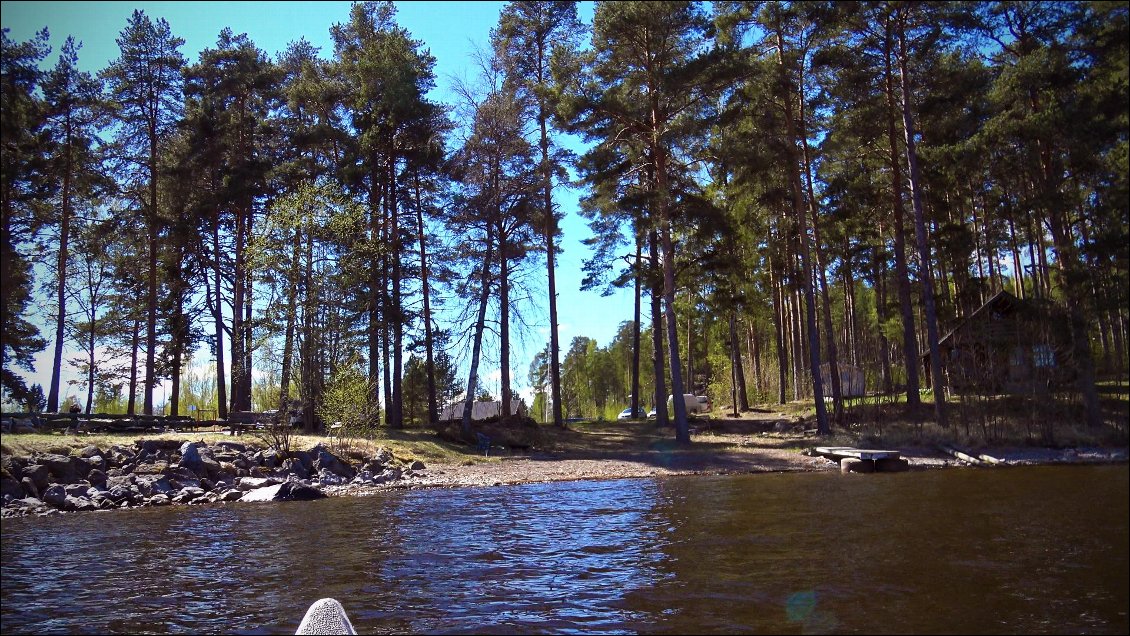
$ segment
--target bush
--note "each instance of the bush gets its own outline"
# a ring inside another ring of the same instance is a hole
[[[379,416],[379,406],[375,397],[374,384],[370,382],[360,367],[359,361],[355,357],[348,362],[338,367],[333,374],[322,396],[321,402],[316,409],[318,415],[326,425],[331,437],[331,451],[337,454],[349,452],[354,438],[371,439],[375,431]]]

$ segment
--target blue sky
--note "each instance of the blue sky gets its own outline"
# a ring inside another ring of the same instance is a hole
[[[214,46],[221,29],[228,26],[236,33],[246,33],[257,46],[273,58],[291,42],[303,37],[319,48],[324,58],[332,55],[331,24],[347,21],[350,2],[4,2],[0,3],[0,21],[12,40],[25,41],[44,26],[50,30],[52,53],[43,64],[53,66],[68,34],[83,43],[79,53],[79,68],[96,73],[119,55],[116,39],[135,8],[154,18],[166,18],[174,35],[186,40],[181,52],[193,63],[202,49]],[[455,100],[449,89],[456,77],[474,78],[473,50],[487,47],[490,29],[496,25],[503,2],[397,2],[397,22],[428,48],[436,59],[437,85],[429,97],[451,105]],[[566,216],[563,226],[562,254],[558,260],[558,303],[562,356],[575,335],[592,337],[603,347],[613,338],[619,323],[632,318],[633,300],[630,288],[604,298],[597,292],[580,292],[581,264],[590,252],[580,242],[592,234],[577,213],[578,193],[560,191],[554,197]],[[529,315],[532,325],[527,342],[520,343],[511,361],[513,383],[518,390],[526,389],[529,361],[548,338],[548,305],[543,282]],[[37,357],[36,372],[29,380],[49,386],[52,344]],[[497,392],[497,348],[479,371],[491,392]],[[581,20],[591,24],[592,3],[580,4]]]

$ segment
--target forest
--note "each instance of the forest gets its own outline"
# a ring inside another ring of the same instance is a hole
[[[597,2],[591,25],[579,20],[576,2],[517,2],[505,4],[475,80],[460,86],[458,103],[430,102],[436,59],[398,23],[392,2],[355,3],[344,23],[334,24],[328,58],[301,38],[274,57],[228,28],[192,61],[166,21],[136,10],[119,35],[120,57],[95,74],[78,71],[78,44],[68,38],[51,68],[47,29],[24,43],[2,36],[1,384],[6,402],[31,411],[64,409],[63,365],[81,372],[87,412],[155,413],[154,387],[171,380],[166,412],[295,409],[307,431],[346,411],[358,427],[430,426],[450,400],[466,394],[465,431],[484,365],[499,365],[503,417],[510,417],[512,330],[538,312],[548,313],[549,336],[528,371],[536,396],[530,414],[562,427],[570,417],[613,417],[626,405],[641,414],[652,405],[679,442],[690,442],[683,393],[705,394],[726,411],[811,399],[821,435],[844,423],[845,378],[862,376],[867,392],[928,409],[944,427],[961,403],[949,335],[987,313],[978,311],[1005,292],[1035,313],[1024,332],[1052,334],[1009,364],[1071,367],[1067,382],[1030,381],[1032,405],[1066,400],[1090,427],[1102,424],[1097,386],[1126,374],[1130,260],[1128,2]],[[606,347],[585,336],[559,343],[556,278],[563,214],[580,213],[594,231],[584,258],[585,290],[633,289],[633,313]],[[975,388],[1002,372],[983,354],[960,367]],[[51,384],[27,385],[35,353],[54,351]],[[194,351],[205,350],[215,372],[202,379],[189,370]],[[559,192],[573,186],[582,192],[579,211],[562,210]],[[53,319],[44,329],[29,319],[38,302]],[[487,361],[487,337],[498,339],[498,360]]]

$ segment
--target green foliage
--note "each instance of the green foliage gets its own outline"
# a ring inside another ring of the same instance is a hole
[[[331,376],[321,397],[321,402],[316,408],[316,413],[336,439],[340,450],[346,450],[352,439],[371,439],[376,431],[379,415],[379,406],[374,397],[373,384],[362,369],[359,360],[356,356],[339,365]],[[341,428],[330,428],[339,425]]]

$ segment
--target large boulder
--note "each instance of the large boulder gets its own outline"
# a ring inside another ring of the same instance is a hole
[[[88,474],[86,478],[88,482],[93,486],[105,486],[107,479],[107,475],[102,471],[98,469],[92,469]]]
[[[0,479],[0,497],[7,495],[15,499],[19,499],[25,496],[24,488],[21,484],[21,481],[17,481],[16,479],[5,474]]]
[[[93,457],[104,457],[104,453],[95,445],[88,445],[82,449],[78,454],[81,458],[89,459]]]
[[[25,476],[20,480],[20,485],[24,493],[21,497],[25,495],[38,499],[40,498],[40,490],[30,477]]]
[[[133,460],[136,454],[133,450],[117,445],[110,448],[104,456],[108,463],[109,468],[120,467]]]
[[[76,479],[76,472],[75,467],[69,456],[48,453],[40,456],[37,462],[46,466],[49,472],[58,482],[65,483],[73,483]]]
[[[173,485],[165,475],[135,475],[136,479],[135,483],[137,491],[142,495],[146,497],[151,497],[156,494],[166,494],[174,490]]]
[[[312,472],[316,472],[320,473],[325,470],[347,479],[351,479],[355,476],[356,472],[348,463],[335,456],[321,444],[319,444],[310,450],[310,452],[314,459],[312,468]]]
[[[185,442],[179,449],[181,456],[178,465],[191,471],[201,476],[204,470],[200,451],[196,442]]]
[[[279,469],[286,475],[293,475],[301,479],[308,479],[310,476],[310,472],[306,466],[298,458],[290,457],[282,461]]]
[[[42,492],[42,501],[47,504],[56,507],[62,507],[65,503],[67,497],[67,493],[64,487],[59,484],[53,484]]]
[[[324,498],[328,495],[316,488],[293,480],[282,483],[255,489],[245,493],[239,501],[251,502],[274,501],[306,501]]]
[[[283,501],[307,501],[326,498],[326,494],[313,486],[309,486],[297,481],[287,481],[281,485],[276,500]]]
[[[46,490],[49,485],[50,470],[46,465],[37,463],[25,467],[24,472],[24,476],[30,479],[35,485],[39,492]]]
[[[237,480],[237,488],[243,491],[250,491],[280,484],[282,480],[272,477],[243,477]]]

